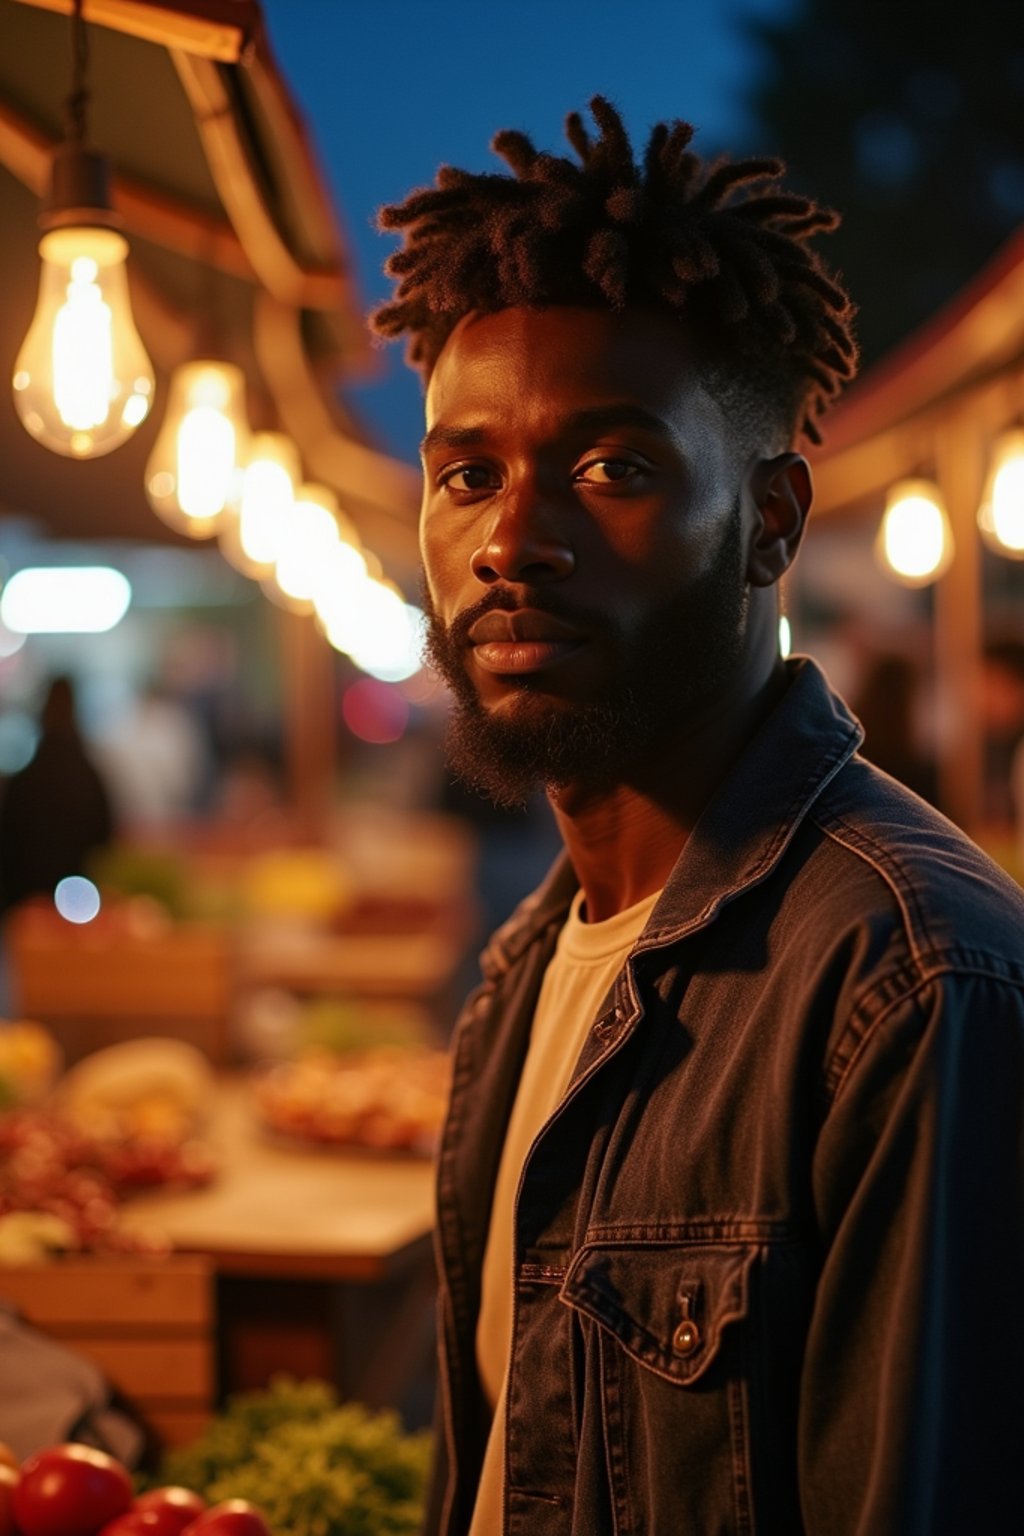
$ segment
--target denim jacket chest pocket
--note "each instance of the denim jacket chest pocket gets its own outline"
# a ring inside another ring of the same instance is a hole
[[[693,1383],[709,1369],[721,1350],[726,1329],[748,1313],[748,1279],[755,1252],[753,1245],[692,1245],[653,1247],[646,1245],[586,1246],[578,1253],[566,1275],[561,1294],[564,1301],[607,1331],[627,1354],[640,1365],[677,1384]]]
[[[753,1532],[754,1484],[753,1448],[764,1428],[788,1466],[774,1465],[770,1481],[788,1483],[792,1446],[785,1452],[785,1407],[780,1403],[778,1440],[764,1407],[766,1385],[760,1367],[766,1351],[758,1300],[763,1244],[737,1241],[653,1241],[586,1243],[574,1256],[561,1287],[561,1300],[577,1315],[586,1343],[588,1381],[600,1385],[600,1429],[608,1495],[617,1532],[672,1532],[674,1536],[724,1536]],[[778,1489],[798,1531],[793,1467],[792,1491]]]

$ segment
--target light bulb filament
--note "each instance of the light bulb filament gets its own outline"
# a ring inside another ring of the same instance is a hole
[[[98,271],[96,261],[83,256],[72,262],[65,301],[54,318],[52,357],[54,403],[65,426],[77,431],[87,431],[102,425],[107,419],[114,390],[114,370],[112,313],[96,282]]]
[[[178,433],[177,446],[177,499],[183,513],[190,518],[211,518],[220,512],[229,496],[235,467],[236,443],[234,426],[222,412],[210,406],[195,406],[185,414]]]

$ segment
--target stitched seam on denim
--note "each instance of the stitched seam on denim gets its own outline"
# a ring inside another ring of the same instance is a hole
[[[746,1351],[740,1343],[743,1371],[740,1380],[730,1380],[726,1385],[726,1399],[730,1430],[730,1446],[732,1466],[732,1486],[737,1536],[750,1536],[752,1527],[750,1518],[751,1492],[750,1441],[749,1414],[746,1409],[744,1385],[750,1381],[750,1362]]]
[[[924,955],[918,944],[918,934],[923,935],[925,926],[922,914],[913,895],[913,885],[897,860],[889,852],[867,835],[833,813],[828,819],[818,816],[813,818],[815,824],[823,834],[840,846],[867,862],[890,886],[903,915],[904,925],[913,958],[920,963]],[[839,835],[836,827],[846,833],[849,840]]]
[[[615,1536],[630,1536],[633,1528],[632,1513],[635,1507],[629,1472],[629,1458],[626,1452],[624,1421],[624,1398],[621,1363],[615,1348],[611,1346],[602,1329],[596,1328],[594,1341],[598,1352],[598,1366],[603,1389],[602,1420],[601,1426],[611,1495],[610,1502]]]
[[[580,1250],[613,1242],[618,1246],[714,1246],[769,1242],[776,1246],[798,1245],[805,1240],[789,1223],[765,1219],[724,1216],[675,1222],[656,1222],[604,1223],[587,1229]]]
[[[454,1404],[464,1397],[464,1375],[459,1368],[459,1349],[457,1339],[462,1331],[457,1316],[462,1307],[457,1307],[445,1254],[444,1220],[440,1217],[434,1231],[434,1261],[442,1278],[441,1295],[447,1298],[447,1325],[441,1332],[442,1353],[447,1379],[447,1392],[442,1392],[445,1420],[445,1437],[448,1447],[448,1485],[445,1496],[443,1529],[448,1530],[459,1468],[457,1464],[457,1437],[454,1422]],[[439,1213],[447,1207],[447,1235],[454,1239],[455,1247],[462,1247],[462,1224],[457,1215],[456,1203],[441,1199],[445,1168],[443,1161],[438,1159]],[[451,1079],[451,1101],[454,1101],[454,1085],[456,1081],[457,1055],[455,1051]],[[448,1166],[448,1185],[454,1183]],[[457,1120],[450,1114],[450,1124],[457,1124]],[[458,1290],[466,1290],[462,1283]]]
[[[874,1036],[894,1011],[905,1004],[917,1000],[922,991],[944,976],[955,976],[959,979],[978,979],[995,981],[1020,991],[1024,986],[1024,981],[1007,975],[1004,969],[995,969],[960,963],[939,965],[920,976],[913,986],[895,996],[874,1017],[868,1017],[867,999],[856,1009],[825,1067],[824,1079],[828,1104],[835,1105],[850,1074]],[[845,1042],[854,1036],[856,1028],[862,1022],[863,1030],[853,1041],[853,1050],[844,1063],[840,1062]],[[876,990],[889,980],[888,975],[880,981]]]

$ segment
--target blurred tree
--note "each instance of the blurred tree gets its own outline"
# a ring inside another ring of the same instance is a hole
[[[828,242],[828,256],[844,275],[861,310],[858,331],[867,363],[926,319],[961,287],[1024,219],[1024,6],[1011,0],[902,0],[793,0],[782,17],[749,19],[747,25],[764,58],[750,105],[759,127],[758,148],[780,153],[789,164],[793,185],[835,206],[843,214],[843,226]]]

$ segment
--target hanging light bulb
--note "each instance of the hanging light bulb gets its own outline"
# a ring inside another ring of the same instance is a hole
[[[270,581],[287,603],[297,611],[309,613],[314,609],[313,596],[318,587],[321,571],[340,539],[337,499],[329,487],[308,483],[299,487]]]
[[[166,414],[145,470],[145,487],[149,501],[159,517],[177,531],[197,540],[216,534],[226,507],[238,489],[239,465],[247,447],[249,433],[245,409],[245,379],[240,367],[209,357],[180,365],[171,376]]]
[[[1003,434],[996,442],[991,469],[978,513],[978,525],[984,542],[998,554],[1015,559],[1024,559],[1024,430],[1018,428]]]
[[[337,607],[322,624],[326,638],[335,649],[349,656],[362,670],[383,681],[401,681],[415,674],[422,665],[422,615],[419,610],[406,603],[399,589],[392,583],[365,575],[348,594],[348,603]]]
[[[253,434],[240,480],[240,493],[226,513],[219,531],[219,542],[222,554],[237,569],[250,578],[262,580],[271,575],[293,512],[296,485],[301,475],[301,463],[297,447],[286,434],[274,431],[263,431]]]
[[[342,536],[332,547],[319,567],[311,597],[319,627],[337,649],[345,649],[330,636],[342,634],[350,610],[359,602],[362,587],[369,579],[366,555],[358,546],[353,537]]]
[[[39,219],[43,234],[38,247],[42,265],[36,311],[16,360],[12,382],[16,411],[28,432],[50,450],[76,458],[100,457],[125,441],[148,415],[155,391],[153,370],[132,316],[125,263],[129,245],[118,229],[109,194],[109,166],[104,157],[85,147],[87,38],[79,0],[75,0],[72,24],[74,63],[72,91],[66,104],[66,141],[54,155],[48,201]]]
[[[935,581],[947,570],[953,556],[952,530],[941,494],[932,482],[920,478],[898,482],[890,489],[876,547],[879,560],[899,581],[908,586],[923,586]]]

